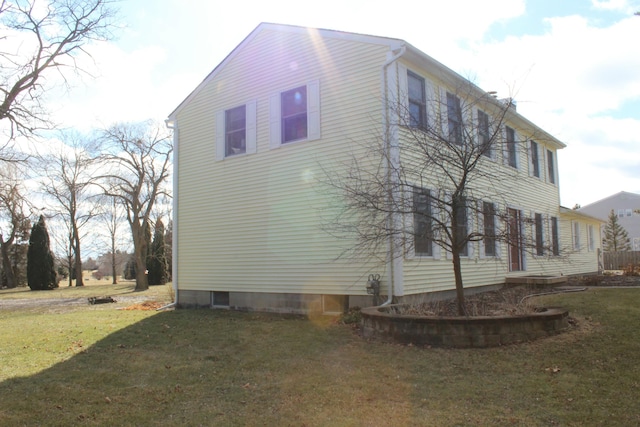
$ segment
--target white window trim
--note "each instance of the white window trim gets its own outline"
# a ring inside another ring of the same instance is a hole
[[[246,143],[246,148],[245,153],[234,154],[230,156],[226,156],[226,135],[225,112],[231,109],[236,108],[241,105],[216,112],[216,136],[215,159],[219,161],[229,158],[241,157],[245,155],[256,153],[257,149],[257,101],[253,100],[244,104],[246,109],[245,135]]]
[[[270,135],[270,149],[276,149],[285,146],[294,145],[301,142],[316,140],[321,138],[320,107],[320,93],[319,80],[315,80],[309,82],[292,86],[286,89],[273,94],[270,97],[269,109]],[[307,137],[299,140],[282,143],[281,96],[282,92],[306,85],[307,93]]]
[[[399,63],[398,68],[398,83],[400,90],[399,100],[400,104],[399,109],[402,115],[400,124],[409,124],[408,111],[409,107],[408,88],[408,71],[425,80],[425,108],[426,120],[425,125],[428,129],[434,126],[434,119],[438,117],[437,103],[435,86],[426,76],[422,74]]]
[[[581,249],[581,241],[580,237],[581,232],[580,227],[580,223],[577,221],[572,221],[572,246],[574,251],[580,251]]]
[[[587,248],[589,252],[594,252],[595,250],[595,232],[594,227],[592,224],[588,224],[587,227]]]

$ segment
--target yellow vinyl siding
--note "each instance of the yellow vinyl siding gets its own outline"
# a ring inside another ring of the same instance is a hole
[[[178,129],[177,218],[178,288],[187,291],[216,291],[364,295],[366,279],[369,273],[381,274],[386,292],[386,266],[352,259],[337,259],[344,250],[352,247],[354,242],[336,239],[321,228],[331,220],[337,200],[329,196],[323,185],[327,172],[333,176],[344,176],[351,154],[364,154],[367,145],[380,144],[383,133],[383,97],[400,95],[407,89],[398,86],[402,78],[394,80],[403,69],[393,62],[383,68],[391,53],[399,55],[398,42],[384,39],[296,30],[279,30],[277,26],[265,25],[248,37],[174,113]],[[523,142],[518,152],[518,170],[503,164],[503,152],[497,152],[495,160],[483,159],[481,169],[489,171],[498,168],[512,177],[497,186],[506,195],[497,200],[489,200],[503,210],[509,207],[521,210],[525,219],[535,212],[545,215],[545,243],[550,239],[549,216],[559,218],[561,250],[571,243],[570,219],[559,208],[558,175],[555,167],[556,186],[547,182],[547,149],[551,149],[557,162],[556,149],[563,145],[551,137],[547,140],[531,131],[531,124],[514,113],[506,122],[522,137],[530,134],[540,147],[540,179],[529,176],[529,143]],[[293,142],[272,149],[270,100],[282,92],[312,83],[319,83],[320,103],[320,139]],[[571,274],[589,269],[596,252],[571,254],[577,268],[564,257],[536,257],[526,254],[525,272],[509,272],[508,246],[504,243],[499,244],[500,257],[480,257],[480,242],[475,242],[471,256],[462,260],[463,278],[466,287],[503,283],[507,275]],[[396,292],[400,295],[454,289],[451,258],[442,250],[440,258],[405,258],[395,264]],[[254,101],[256,106],[256,152],[216,160],[216,119],[223,111]],[[412,65],[403,58],[402,65],[426,78],[434,94],[438,96],[451,85],[452,74],[441,66],[427,69]],[[483,177],[473,184],[481,188],[496,184]],[[478,219],[474,214],[470,218],[472,230],[478,226]],[[425,67],[432,67],[434,61],[418,58]],[[427,183],[437,181],[426,176],[426,187],[439,189]],[[389,94],[382,92],[383,82],[387,84]],[[525,224],[525,233],[531,233],[531,227]],[[583,241],[588,237],[584,228]]]
[[[498,182],[493,173],[486,176],[474,175],[474,181],[470,189],[478,189],[480,194],[494,193],[502,195],[486,200],[497,204],[499,210],[503,211],[507,208],[513,208],[522,211],[523,218],[529,218],[532,214],[539,213],[543,214],[545,227],[545,245],[550,239],[550,233],[547,219],[551,216],[559,217],[559,194],[557,186],[546,182],[546,149],[556,152],[554,148],[549,148],[544,138],[534,138],[545,155],[540,161],[541,178],[529,176],[529,165],[528,136],[537,132],[521,128],[517,122],[507,118],[505,124],[514,129],[519,142],[517,153],[517,169],[505,164],[501,150],[497,149],[495,159],[482,158],[478,171],[499,171],[505,178]],[[568,269],[568,262],[549,261],[547,257],[536,257],[526,251],[523,271],[509,272],[508,244],[499,242],[499,257],[481,257],[480,246],[483,242],[470,242],[470,256],[462,258],[462,274],[465,287],[470,287],[504,283],[505,277],[509,276],[543,274],[559,274]],[[451,256],[442,248],[439,258],[421,257],[407,257],[403,264],[403,294],[408,295],[426,292],[448,290],[455,288]],[[426,70],[404,62],[405,68],[425,77],[437,99],[428,99],[427,102],[436,102],[435,106],[426,108],[433,115],[427,120],[436,120],[439,107],[447,105],[440,98],[448,91],[455,93],[454,88],[446,86],[442,79]],[[420,172],[424,175],[415,178],[416,182],[433,190],[441,190],[436,170]],[[421,159],[412,159],[401,153],[401,161],[406,165],[415,161],[417,165],[421,165]],[[479,222],[475,213],[469,217],[471,231],[477,229]],[[411,138],[406,132],[400,131],[401,144],[411,142]],[[525,223],[522,231],[531,239],[532,227]],[[506,225],[498,223],[498,227],[502,228]],[[407,89],[400,87],[400,92]],[[484,111],[492,111],[489,107]],[[493,189],[487,192],[487,188]]]
[[[381,116],[380,91],[380,73],[389,47],[343,40],[264,30],[242,47],[219,71],[178,113],[179,151],[178,210],[179,289],[190,290],[340,294],[364,294],[366,277],[373,266],[355,265],[347,260],[334,261],[342,251],[344,242],[337,241],[320,228],[328,215],[326,209],[334,203],[322,190],[323,168],[336,169],[335,160],[358,148],[355,141],[372,140],[381,130],[375,120]],[[276,149],[269,149],[269,96],[305,84],[313,80],[320,81],[321,140],[290,143]],[[216,112],[240,105],[249,100],[257,100],[257,153],[215,161]]]

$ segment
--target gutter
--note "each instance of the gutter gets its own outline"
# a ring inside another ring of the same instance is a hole
[[[386,178],[389,190],[387,195],[390,200],[393,196],[390,183],[392,179],[389,164],[391,162],[390,132],[389,101],[388,68],[397,61],[400,57],[404,55],[406,51],[406,45],[402,45],[398,53],[393,56],[384,63],[382,67],[384,95],[383,106],[383,124],[384,136],[383,143],[387,158],[386,169]],[[385,306],[392,303],[394,294],[394,288],[395,270],[394,265],[395,255],[393,238],[393,234],[389,239],[388,245],[389,249],[388,272],[389,270],[388,281],[388,295],[387,300],[380,306]],[[388,221],[393,223],[393,214]],[[390,228],[394,224],[389,224]]]
[[[177,201],[178,195],[178,158],[179,154],[178,149],[178,135],[179,131],[178,127],[177,118],[171,117],[165,120],[165,126],[173,131],[173,176],[172,191],[173,195],[172,204],[173,217],[172,238],[172,284],[174,292],[174,306],[178,306],[178,255],[178,205]]]

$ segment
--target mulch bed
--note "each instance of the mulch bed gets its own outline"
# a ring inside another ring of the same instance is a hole
[[[485,316],[522,315],[535,313],[538,309],[533,298],[529,298],[529,296],[565,291],[571,288],[592,287],[596,286],[603,287],[623,287],[640,286],[640,276],[607,275],[572,278],[556,287],[550,286],[505,286],[500,289],[466,296],[465,301],[466,312],[470,316]],[[414,315],[443,316],[458,316],[458,307],[455,299],[436,301],[429,301],[419,304],[401,308],[402,314]]]
[[[467,315],[472,316],[488,316],[521,315],[535,313],[537,309],[527,297],[531,295],[554,291],[550,288],[541,289],[529,286],[506,286],[502,288],[494,291],[488,291],[466,296],[464,301]],[[458,307],[456,299],[429,301],[416,305],[402,307],[400,310],[402,314],[411,315],[444,316],[448,317],[453,316],[458,316]]]
[[[568,286],[599,286],[603,287],[614,286],[618,287],[619,286],[640,286],[640,276],[614,275],[596,275],[592,276],[587,276],[579,278],[570,278],[566,284]]]

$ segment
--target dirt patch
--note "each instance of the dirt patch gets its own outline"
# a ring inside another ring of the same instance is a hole
[[[135,310],[150,311],[154,311],[166,305],[165,303],[155,302],[152,301],[148,302],[144,302],[121,308],[121,310]]]

